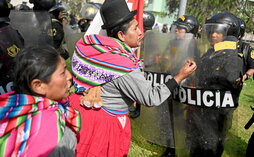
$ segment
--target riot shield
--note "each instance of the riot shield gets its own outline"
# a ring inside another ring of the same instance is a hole
[[[229,145],[231,140],[227,138],[230,128],[237,124],[237,122],[232,124],[233,113],[234,115],[234,119],[237,119],[235,111],[238,104],[238,100],[241,89],[241,75],[243,67],[243,59],[237,55],[236,41],[229,41],[225,35],[223,40],[213,45],[211,44],[213,40],[209,34],[204,34],[199,42],[197,42],[200,54],[200,57],[196,58],[197,66],[198,66],[196,72],[191,76],[181,83],[181,87],[174,92],[173,99],[173,118],[175,143],[177,156],[184,157],[222,156],[224,149],[228,143]],[[233,133],[237,136],[237,132]]]
[[[16,11],[12,10],[10,14],[11,24],[12,25],[14,29],[18,30],[24,39],[25,43],[25,46],[34,45],[39,45],[48,44],[53,46],[53,36],[54,30],[52,30],[51,23],[51,19],[49,13],[46,11]]]
[[[70,55],[71,57],[75,49],[75,45],[78,40],[84,36],[85,32],[81,32],[69,31],[67,29],[63,29],[65,30],[65,43],[69,53],[70,53]]]
[[[172,78],[178,70],[178,66],[182,66],[185,60],[189,59],[193,59],[196,53],[194,49],[196,42],[192,39],[186,39],[177,40],[174,33],[160,33],[156,31],[149,31],[145,33],[143,46],[144,52],[141,52],[142,56],[144,56],[145,74],[146,79],[151,81],[153,86],[164,83],[168,80]],[[158,107],[153,107],[149,108],[142,106],[141,107],[140,117],[136,119],[139,123],[141,135],[146,139],[151,142],[160,145],[168,147],[174,148],[173,123],[173,112],[172,99],[171,97]],[[184,51],[188,50],[188,52]]]

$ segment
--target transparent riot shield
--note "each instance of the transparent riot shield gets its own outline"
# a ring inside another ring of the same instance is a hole
[[[25,43],[25,46],[34,45],[39,45],[48,44],[53,46],[53,36],[54,30],[52,30],[51,23],[51,19],[49,13],[46,11],[16,11],[12,10],[10,14],[11,24],[12,25],[14,29],[18,30],[24,39]]]
[[[243,59],[237,55],[236,42],[230,37],[225,36],[216,45],[210,35],[214,32],[219,30],[215,30],[201,36],[203,37],[197,43],[198,50],[200,53],[200,57],[195,57],[198,66],[196,72],[191,76],[181,83],[180,88],[176,90],[173,96],[173,115],[174,133],[176,152],[177,156],[184,157],[222,156],[224,149],[228,145],[232,144],[231,140],[235,141],[235,139],[228,138],[229,131],[237,125],[236,121],[232,121],[233,117],[237,120],[237,115],[235,110],[238,105],[238,100],[242,86],[241,85],[241,75],[243,68]],[[237,131],[232,131],[230,134],[237,137]],[[209,30],[212,30],[213,26],[209,26]],[[208,29],[207,27],[202,30]]]
[[[78,40],[84,36],[85,32],[79,32],[68,29],[64,29],[65,33],[65,43],[69,53],[70,53],[70,55],[71,57],[75,49],[75,45]]]
[[[143,50],[145,51],[140,53],[144,56],[145,74],[146,79],[151,81],[153,86],[164,83],[168,80],[172,78],[179,69],[180,65],[181,67],[187,59],[193,59],[197,51],[194,52],[195,42],[192,38],[187,40],[181,39],[181,40],[176,38],[175,34],[171,33],[160,33],[156,31],[148,31],[145,35],[144,39],[144,43]],[[149,141],[156,144],[168,147],[174,148],[173,123],[173,112],[172,99],[171,97],[161,105],[157,107],[151,107],[149,108],[142,106],[141,107],[140,117],[135,120],[139,121],[140,131],[143,137]],[[184,51],[188,50],[188,52]]]

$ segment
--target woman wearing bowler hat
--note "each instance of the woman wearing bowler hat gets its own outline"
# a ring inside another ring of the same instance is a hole
[[[135,55],[131,48],[139,47],[141,43],[142,34],[138,27],[138,23],[134,18],[137,12],[129,10],[125,0],[106,0],[102,6],[100,11],[103,22],[102,29],[106,29],[108,37],[94,34],[82,37],[76,44],[75,51],[72,58],[72,67],[74,78],[75,93],[71,94],[71,102],[75,108],[81,112],[82,120],[82,126],[79,138],[79,142],[77,148],[77,156],[120,157],[127,156],[130,145],[131,135],[131,130],[130,121],[128,115],[128,106],[132,105],[134,101],[147,106],[157,106],[167,99],[182,80],[189,76],[196,68],[195,62],[189,61],[181,68],[176,76],[164,84],[154,87],[152,87],[150,82],[145,79],[142,73],[142,63]]]

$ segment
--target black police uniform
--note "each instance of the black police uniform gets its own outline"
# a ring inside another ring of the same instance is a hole
[[[251,48],[250,44],[247,43],[242,41],[243,40],[240,40],[238,46],[239,44],[239,50],[241,54],[242,52],[244,59],[245,67],[244,71],[246,72],[249,69],[254,69],[254,51],[252,47]]]
[[[17,54],[23,48],[24,42],[23,38],[21,36],[18,32],[18,31],[13,29],[8,23],[0,23],[0,74],[0,94],[3,94],[12,91],[12,87],[13,75],[12,77],[13,72],[14,58]]]
[[[54,18],[52,18],[52,34],[54,43],[54,47],[59,50],[60,54],[65,60],[69,58],[69,53],[63,48],[62,47],[62,43],[64,39],[64,32],[62,23],[58,20]]]
[[[252,47],[248,43],[244,42],[241,39],[239,42],[239,49],[240,53],[242,53],[244,58],[244,62],[246,66],[246,68],[244,69],[245,73],[248,69],[254,69],[254,51]],[[245,156],[248,157],[252,157],[254,154],[254,148],[253,150],[254,142],[254,133],[252,133],[251,137],[248,142],[247,149],[246,147],[246,152]],[[251,120],[253,120],[253,116]],[[252,122],[253,124],[253,121]]]
[[[64,38],[64,34],[63,27],[62,23],[58,20],[54,18],[52,18],[52,31],[54,43],[54,47],[57,49],[60,47]]]
[[[227,130],[231,127],[232,117],[233,112],[238,105],[238,101],[242,87],[242,83],[241,79],[244,73],[243,69],[244,65],[244,61],[242,55],[239,55],[236,47],[236,43],[237,39],[235,37],[234,45],[235,43],[235,49],[222,48],[215,50],[214,48],[210,48],[201,58],[197,65],[198,68],[196,73],[198,80],[197,84],[197,88],[222,91],[224,90],[231,91],[232,97],[234,103],[233,107],[224,108],[220,106],[204,107],[188,106],[187,111],[187,136],[186,141],[189,148],[191,157],[219,157],[222,155],[224,148],[223,148],[225,137]],[[222,98],[220,98],[220,101],[223,101]]]

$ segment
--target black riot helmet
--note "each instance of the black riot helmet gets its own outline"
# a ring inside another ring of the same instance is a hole
[[[51,16],[55,16],[53,17],[61,21],[63,18],[68,19],[68,15],[67,10],[71,9],[70,8],[67,3],[63,2],[57,2],[56,5],[55,5],[51,8],[50,8],[48,12],[52,14]],[[62,13],[61,17],[59,17],[60,12],[62,12]]]
[[[43,10],[47,11],[53,7],[56,3],[56,0],[29,0],[29,2],[34,4],[33,10]]]
[[[196,36],[198,32],[199,28],[199,23],[198,21],[194,16],[190,15],[182,15],[184,16],[180,16],[173,24],[174,25],[177,27],[178,27],[182,28],[186,30],[186,33],[191,33],[195,35],[193,36]]]
[[[155,22],[155,18],[153,14],[152,13],[148,11],[144,11],[143,14],[143,18],[144,30],[146,31],[147,30],[151,30]]]
[[[9,1],[10,0],[0,0],[0,11],[1,9],[0,14],[0,22],[8,22],[10,21],[9,17],[10,11],[12,7]]]
[[[238,20],[239,20],[240,28],[239,39],[240,39],[244,36],[246,27],[246,25],[244,21],[244,19],[243,21],[240,17]]]
[[[206,20],[205,25],[209,25],[210,24],[215,25],[217,24],[220,28],[216,29],[218,30],[214,32],[219,32],[224,30],[221,29],[226,29],[227,29],[227,33],[224,35],[230,36],[234,36],[238,38],[240,31],[240,27],[239,20],[234,14],[227,12],[224,12],[213,15],[211,18],[210,18]],[[227,26],[227,28],[224,27],[222,28],[222,24],[223,25]],[[214,27],[213,29],[215,29]],[[209,33],[209,30],[208,31]]]
[[[86,3],[81,9],[80,12],[82,18],[86,20],[93,20],[95,16],[100,9],[102,5],[103,4],[97,3],[90,2]]]
[[[53,6],[53,7],[48,10],[48,12],[60,11],[69,10],[69,6],[64,2],[59,2],[57,3]]]

